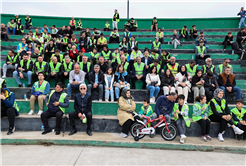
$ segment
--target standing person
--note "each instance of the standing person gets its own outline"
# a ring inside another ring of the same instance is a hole
[[[153,65],[150,69],[150,73],[147,74],[146,77],[147,90],[151,91],[150,92],[150,102],[153,103],[154,103],[156,98],[157,98],[160,91],[160,87],[159,87],[161,84],[160,78],[158,74],[156,74],[156,72],[157,70],[155,65]]]
[[[72,135],[78,132],[77,131],[75,124],[75,119],[79,119],[82,120],[83,123],[87,123],[87,128],[86,133],[90,136],[92,136],[91,128],[92,118],[92,98],[90,93],[87,93],[87,88],[85,84],[81,84],[79,87],[80,93],[76,94],[74,101],[74,107],[75,111],[69,113],[70,126],[72,126],[72,129],[69,135]]]
[[[224,49],[222,50],[226,50],[227,45],[230,45],[232,49],[233,37],[231,32],[228,32],[228,35],[227,35],[222,43],[223,46],[224,44]]]
[[[244,133],[244,132],[234,125],[231,119],[230,111],[226,101],[223,97],[224,93],[222,89],[218,88],[214,91],[214,98],[210,101],[209,106],[210,104],[209,119],[213,122],[218,122],[220,123],[220,127],[218,137],[219,141],[224,142],[223,134],[224,134],[227,124],[229,124],[233,129],[235,133],[240,135],[240,134]]]
[[[32,94],[30,98],[30,107],[31,109],[28,115],[33,115],[35,111],[34,112],[35,104],[35,100],[38,100],[39,108],[38,116],[39,114],[40,116],[43,112],[43,102],[44,102],[46,97],[49,92],[50,88],[50,84],[46,81],[44,79],[44,73],[40,72],[38,74],[38,78],[39,80],[33,84],[31,92]]]
[[[12,50],[9,50],[8,55],[6,59],[6,62],[3,66],[3,73],[2,78],[6,78],[7,69],[14,69],[16,70],[18,66],[19,60],[19,58],[17,54],[14,54],[16,53]]]
[[[172,37],[171,36],[172,42],[173,46],[174,44],[174,49],[177,49],[177,45],[183,46],[181,45],[183,44],[181,44],[179,35],[178,35],[176,30],[174,30],[174,33]]]
[[[135,81],[137,80],[141,81],[140,80],[143,82],[142,89],[145,89],[146,87],[146,72],[145,65],[142,61],[141,63],[141,59],[139,55],[136,59],[138,61],[134,63],[132,69],[132,74],[131,79],[132,85],[132,89],[133,89],[137,88],[135,86]]]
[[[198,69],[195,74],[192,78],[192,89],[194,92],[194,100],[197,96],[201,95],[205,95],[204,83],[205,83],[204,79],[203,78],[202,70]]]
[[[207,99],[206,101],[206,96],[202,95],[195,97],[195,103],[193,107],[193,111],[192,118],[193,121],[198,123],[201,127],[202,133],[202,137],[203,141],[211,140],[212,139],[209,135],[210,129],[210,125],[211,123],[209,119],[208,120],[209,111],[207,103],[206,105]]]
[[[239,48],[244,49],[242,47],[242,43],[245,42],[246,38],[246,35],[245,30],[246,28],[242,28],[241,29],[237,34],[236,42],[238,43]]]
[[[211,71],[208,71],[204,77],[204,84],[205,94],[207,98],[207,101],[210,101],[213,97],[213,93],[212,93],[215,89],[219,88],[217,81],[217,77],[214,75],[213,74]]]
[[[179,37],[179,39],[185,38],[188,42],[189,41],[189,37],[190,37],[188,32],[187,27],[188,26],[184,25],[180,32]]]
[[[183,95],[178,95],[177,99],[178,101],[178,103],[175,103],[173,109],[173,113],[172,113],[176,122],[177,127],[179,131],[180,137],[180,143],[183,144],[184,144],[184,140],[186,139],[185,133],[186,135],[186,127],[190,127],[190,123],[191,123],[188,116],[189,109],[188,105],[184,103],[185,96]]]
[[[200,41],[199,46],[197,46],[195,47],[195,51],[196,57],[195,55],[196,63],[196,64],[200,65],[199,64],[198,60],[200,59],[204,59],[205,61],[206,58],[210,58],[210,55],[207,54],[208,49],[206,49],[206,47],[204,45],[204,41]]]
[[[65,113],[65,108],[68,108],[69,104],[69,100],[67,95],[64,91],[64,84],[59,82],[56,86],[54,91],[53,89],[48,96],[47,94],[46,100],[45,98],[46,106],[48,106],[48,110],[43,112],[41,115],[41,119],[44,126],[44,130],[42,133],[43,135],[48,133],[52,131],[49,127],[48,120],[51,117],[56,117],[56,135],[59,135],[60,133],[60,126],[63,114]]]
[[[26,29],[30,29],[32,26],[32,19],[28,16],[30,15],[26,15],[25,21]]]
[[[59,77],[60,77],[61,82],[65,84],[65,77],[66,79],[69,78],[70,72],[74,69],[74,65],[71,61],[69,55],[68,57],[66,54],[65,59],[62,65],[62,72],[61,72]]]
[[[119,43],[119,33],[118,33],[116,28],[114,28],[110,35],[109,42],[110,43]]]
[[[158,28],[158,32],[156,33],[156,37],[159,38],[159,42],[162,44],[164,44],[164,34],[161,30],[161,28]]]
[[[152,21],[151,30],[152,32],[153,30],[157,31],[158,27],[158,22],[156,17],[154,17]]]
[[[113,22],[113,30],[114,28],[118,29],[117,24],[118,26],[119,18],[119,12],[118,14],[117,9],[115,9],[115,12],[112,20]]]
[[[241,28],[242,23],[243,25],[246,29],[246,26],[244,22],[245,18],[246,12],[244,9],[244,7],[241,7],[241,9],[239,13],[236,15],[240,15],[240,20],[238,29],[239,28]]]
[[[130,89],[124,89],[121,94],[122,96],[119,98],[118,103],[119,107],[117,111],[117,115],[119,122],[119,123],[122,127],[122,130],[120,134],[123,138],[126,138],[128,135],[130,128],[134,121],[132,114],[127,112],[128,111],[134,112],[136,108],[136,103],[135,105],[134,99],[131,95],[130,93]]]
[[[43,60],[44,57],[41,55],[39,55],[36,62],[33,64],[33,68],[32,79],[35,83],[38,79],[38,73],[41,72],[43,73],[45,78],[47,77],[48,69],[48,63],[44,61]]]
[[[105,87],[105,101],[108,102],[109,100],[109,95],[111,98],[111,102],[114,102],[114,92],[113,87],[114,77],[113,68],[111,67],[109,68],[108,69],[104,75]]]
[[[164,95],[169,95],[169,93],[175,92],[175,88],[174,85],[175,79],[170,69],[166,69],[164,73],[164,75],[165,76],[161,77],[161,87],[163,87],[163,91]]]
[[[196,25],[192,25],[192,30],[191,28],[190,33],[191,41],[193,41],[194,37],[196,40],[197,36],[197,32]]]

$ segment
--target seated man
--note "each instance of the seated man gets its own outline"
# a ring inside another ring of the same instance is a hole
[[[227,35],[222,43],[223,46],[224,44],[224,49],[222,50],[226,50],[227,45],[230,45],[232,49],[233,37],[231,32],[228,32],[228,35]]]
[[[105,63],[105,61],[103,57],[101,55],[99,58],[99,63],[98,64],[100,68],[100,69],[103,73],[107,73],[105,72],[107,71],[109,67],[107,63]]]
[[[185,38],[188,42],[189,40],[189,34],[187,28],[187,27],[188,26],[184,25],[180,32],[179,39]]]
[[[129,83],[130,83],[130,69],[129,64],[126,60],[126,58],[124,54],[123,53],[120,57],[120,61],[122,61],[116,65],[118,66],[119,64],[123,64],[124,69],[127,73],[126,81]]]
[[[20,22],[19,20],[16,25],[15,32],[16,35],[22,35],[24,32],[24,27]]]
[[[100,55],[101,54],[97,52],[97,48],[93,48],[93,51],[90,56],[90,60],[91,64],[95,65],[96,64],[99,62],[98,59]]]
[[[20,80],[21,77],[21,79],[24,78],[28,78],[28,86],[26,87],[31,87],[32,75],[32,71],[33,65],[32,61],[27,58],[29,58],[28,54],[24,53],[23,58],[19,63],[16,71],[13,72],[13,76],[18,84],[20,88],[21,87],[23,86]]]
[[[205,76],[209,70],[210,71],[214,74],[216,74],[215,71],[215,67],[212,63],[212,59],[211,58],[207,58],[205,61],[206,64],[202,66],[202,72]]]
[[[19,20],[21,23],[21,17],[20,19],[18,14],[16,14],[15,17],[14,21],[16,24]]]
[[[103,48],[103,47],[107,45],[107,40],[104,36],[102,32],[100,35],[100,37],[97,41],[97,46],[99,53]]]
[[[60,51],[59,49],[56,49],[56,47],[54,43],[54,40],[53,39],[49,40],[49,41],[47,45],[45,44],[47,46],[44,46],[45,50],[44,55],[44,59],[48,64],[51,60],[51,57],[55,55],[53,54],[55,54],[59,55]],[[60,61],[60,58],[57,60]]]
[[[147,72],[151,73],[150,69],[152,66],[156,66],[156,74],[160,74],[161,70],[161,65],[159,64],[159,60],[158,59],[154,59],[152,64],[149,65],[149,71]]]
[[[230,67],[226,67],[223,73],[220,74],[218,79],[218,83],[220,87],[224,92],[224,94],[223,98],[225,98],[225,93],[226,91],[230,93],[232,92],[236,92],[236,99],[241,99],[241,89],[238,87],[236,87],[235,75],[231,73],[231,69]]]
[[[188,64],[186,64],[187,73],[192,77],[195,75],[197,68],[196,62],[193,60]]]
[[[137,47],[138,47],[138,43],[135,39],[135,36],[131,36],[129,43],[128,51],[129,55],[133,50],[134,52],[134,48]]]
[[[156,17],[154,17],[152,21],[151,30],[152,32],[153,30],[157,31],[158,27],[158,22]]]
[[[118,33],[116,28],[115,27],[113,32],[111,32],[109,40],[109,43],[119,43],[119,33]]]
[[[57,61],[57,57],[53,56],[55,57],[52,57],[52,62],[49,63],[49,68],[48,72],[47,81],[50,83],[51,76],[53,78],[55,78],[55,86],[57,85],[59,78],[59,76],[62,71],[62,66],[61,68],[62,64],[61,63]]]
[[[93,70],[93,64],[92,66],[90,62],[88,62],[88,57],[84,55],[82,58],[82,62],[79,63],[80,67],[80,70],[84,71],[85,76],[85,80],[86,78],[88,81],[89,77],[89,73]]]
[[[67,86],[67,92],[70,100],[71,98],[72,89],[79,89],[79,85],[85,83],[85,75],[83,71],[81,69],[80,71],[80,66],[77,64],[74,65],[74,70],[71,71],[69,75],[69,82]]]
[[[199,65],[198,60],[199,59],[204,59],[205,61],[206,58],[210,58],[210,55],[207,54],[207,50],[205,46],[204,47],[204,42],[202,41],[201,40],[198,47],[197,45],[195,50],[196,58],[195,56],[196,60],[196,64]]]
[[[16,24],[13,19],[10,19],[10,23],[9,21],[7,25],[8,33],[9,35],[11,31],[13,34],[14,36],[15,34],[15,32]]]
[[[50,61],[52,61],[52,58],[55,57],[56,57],[58,62],[62,63],[63,61],[63,56],[64,55],[60,54],[60,50],[59,49],[55,49],[55,53],[54,51],[52,55],[51,53]]]
[[[73,32],[73,31],[70,26],[67,26],[67,32],[66,30],[67,36],[70,40],[71,39]]]
[[[156,37],[154,42],[152,44],[151,49],[156,51],[156,53],[157,51],[160,56],[161,54],[161,42],[160,44],[159,39],[160,38]]]
[[[72,30],[75,30],[76,26],[76,20],[75,22],[74,17],[72,17],[72,18],[69,22],[69,24]]]
[[[75,97],[74,103],[74,107],[75,111],[69,113],[70,126],[72,126],[72,129],[69,135],[72,135],[78,132],[77,131],[75,124],[75,119],[79,119],[83,121],[85,123],[87,123],[87,128],[86,133],[90,136],[92,136],[91,130],[92,116],[92,98],[90,93],[86,93],[87,89],[86,85],[85,84],[81,84],[79,88],[80,89],[80,93],[78,93]]]
[[[8,55],[6,59],[6,62],[3,66],[3,74],[2,78],[6,78],[7,69],[14,69],[16,70],[18,66],[19,60],[19,58],[17,54],[14,54],[16,53],[12,50],[9,50]]]
[[[211,71],[207,71],[209,72],[205,73],[204,78],[204,84],[205,94],[207,98],[208,103],[213,97],[213,93],[215,90],[215,89],[219,88],[217,80],[217,77],[214,75],[213,74]]]
[[[167,63],[170,62],[170,53],[166,50],[162,50],[162,54],[160,55],[158,59],[159,59],[161,66],[162,69],[164,69],[164,65],[165,67]]]
[[[22,59],[23,54],[26,53],[28,46],[26,43],[26,42],[25,38],[23,38],[21,39],[22,43],[19,43],[17,47],[17,54],[21,56],[20,58]]]
[[[44,24],[42,30],[41,28],[41,33],[44,32],[44,29],[48,30],[47,31],[47,33],[49,33],[49,29],[46,24]]]
[[[45,58],[41,55],[40,54],[37,60],[34,64],[33,67],[33,71],[34,71],[32,75],[32,78],[35,83],[38,79],[38,73],[42,72],[44,74],[44,78],[48,77],[47,76],[48,70],[48,63],[42,60]]]
[[[159,52],[154,49],[153,50],[152,48],[150,57],[154,60],[155,59],[159,59],[159,54],[156,52]]]
[[[137,21],[135,20],[133,19],[135,18],[131,18],[130,25],[130,31],[136,31],[138,27]]]
[[[32,26],[32,19],[28,16],[30,15],[26,15],[25,21],[26,29],[30,29]]]
[[[79,44],[79,50],[85,50],[83,51],[84,53],[87,49],[87,40],[85,32],[84,34],[83,32],[78,42]]]
[[[135,61],[136,63],[136,57],[138,57],[139,56],[141,60],[141,57],[143,57],[143,55],[140,50],[139,50],[137,46],[135,46],[133,51],[131,52],[130,59],[130,63],[129,61],[130,65],[130,69],[132,72],[132,68]]]
[[[106,21],[104,29],[104,31],[110,31],[110,25],[108,21]],[[117,31],[117,28],[113,28],[116,29]]]
[[[44,130],[42,133],[43,135],[48,133],[52,131],[49,127],[48,120],[51,117],[56,117],[56,135],[59,135],[60,133],[60,126],[63,114],[65,113],[65,108],[68,108],[69,104],[69,100],[67,95],[64,91],[64,84],[59,82],[56,86],[54,91],[53,89],[48,96],[47,94],[46,100],[45,98],[46,106],[48,106],[48,110],[42,113],[41,115],[41,119],[44,126]]]
[[[61,46],[60,50],[63,52],[65,52],[66,48],[68,45],[69,39],[68,39],[66,34],[63,34],[63,38],[61,40],[60,48]]]
[[[111,66],[112,56],[111,51],[109,50],[107,45],[106,44],[103,48],[103,52],[102,50],[101,55],[104,59],[104,62],[108,64],[109,68]]]
[[[74,69],[74,65],[71,61],[69,56],[65,56],[65,59],[62,65],[62,72],[60,74],[60,79],[63,84],[65,84],[65,79],[68,79],[69,77],[70,72]]]
[[[87,48],[87,52],[89,52],[93,51],[94,47],[95,49],[96,47],[97,42],[94,35],[91,35],[91,38],[89,37]]]
[[[98,40],[100,36],[101,32],[95,28],[93,30],[93,34],[96,40]],[[89,31],[89,28],[88,29]],[[87,29],[86,30],[87,32]]]
[[[30,109],[31,109],[28,115],[32,115],[34,114],[35,100],[38,100],[39,108],[38,116],[39,114],[40,116],[43,112],[43,102],[44,102],[46,97],[49,92],[50,88],[50,84],[46,81],[43,79],[45,78],[44,73],[40,72],[38,74],[38,78],[39,80],[33,84],[31,92],[32,94],[30,98]]]
[[[33,63],[35,63],[40,55],[42,56],[40,53],[38,48],[35,48],[34,51],[34,53],[31,53],[31,59]]]
[[[237,41],[239,48],[243,49],[242,48],[242,43],[245,42],[246,38],[245,28],[246,30],[245,26],[244,28],[240,28],[242,29],[237,33],[236,43]]]
[[[5,26],[6,25],[2,23],[0,28],[1,36],[2,41],[4,39],[6,42],[9,38],[9,37],[7,29]]]
[[[149,52],[146,50],[144,53],[144,57],[141,58],[141,62],[143,62],[145,64],[146,72],[149,70],[150,64],[152,64],[153,58],[149,56]]]
[[[129,20],[124,24],[124,28],[130,29],[131,24],[130,26],[130,20]]]
[[[135,81],[137,80],[141,80],[143,82],[142,89],[145,89],[146,87],[146,74],[145,63],[141,62],[141,57],[139,56],[137,56],[136,61],[138,61],[134,63],[132,69],[131,84],[132,82],[132,89],[133,89],[137,88],[135,86]]]
[[[196,46],[199,46],[199,44],[202,40],[204,43],[204,47],[205,45],[207,50],[209,48],[206,46],[207,42],[207,40],[203,33],[204,32],[200,32],[198,37],[196,39]]]
[[[195,37],[196,40],[197,36],[197,32],[196,25],[192,25],[192,29],[190,31],[190,36],[192,42]]]
[[[61,26],[63,27],[58,31],[57,36],[58,36],[62,38],[65,33],[66,35],[67,31],[65,26]]]
[[[229,58],[225,58],[223,61],[223,63],[217,66],[217,68],[216,72],[217,76],[218,76],[223,73],[226,67],[232,68],[231,69],[230,73],[234,74],[233,73],[233,67],[228,63],[230,63],[230,59]]]
[[[180,71],[180,69],[178,62],[177,64],[176,61],[175,57],[171,57],[169,63],[168,62],[165,68],[166,69],[170,69],[170,70],[175,78],[176,74]]]
[[[15,101],[15,94],[11,92],[10,91],[9,89],[5,88],[1,88],[1,117],[7,116],[9,124],[9,129],[7,133],[7,135],[9,135],[13,133],[15,129],[15,125],[14,124],[15,120],[15,116],[19,116],[19,107],[18,107],[16,102]]]
[[[77,23],[77,31],[80,31],[81,30],[83,25],[81,21],[81,19],[79,19],[79,21]]]
[[[101,102],[103,97],[103,93],[104,79],[104,75],[102,71],[100,69],[99,65],[95,65],[94,67],[94,71],[89,74],[89,80],[88,89],[88,93],[92,95],[92,94],[94,90],[98,90],[99,88],[99,101]]]

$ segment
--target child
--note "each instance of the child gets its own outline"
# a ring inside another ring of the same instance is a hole
[[[140,110],[139,112],[139,116],[140,118],[147,117],[151,118],[153,113],[153,110],[151,106],[149,105],[150,103],[149,99],[144,99],[143,101],[143,105]],[[144,119],[144,123],[147,123],[147,119]]]
[[[186,126],[189,127],[190,127],[190,121],[188,115],[189,108],[187,104],[184,103],[185,96],[181,94],[177,97],[178,103],[175,103],[173,109],[174,120],[176,121],[176,124],[180,134],[180,143],[183,144],[184,144],[184,140],[186,139],[185,132],[186,134]]]
[[[233,122],[236,126],[244,131],[244,133],[240,135],[236,135],[236,139],[240,140],[243,134],[243,140],[246,140],[246,110],[243,108],[242,108],[244,105],[244,103],[242,99],[238,99],[237,101],[236,99],[236,108],[235,108],[231,110],[232,120]]]
[[[209,136],[210,126],[210,120],[208,118],[209,112],[208,105],[206,103],[206,96],[204,95],[200,95],[195,98],[195,103],[193,107],[193,111],[192,118],[193,121],[199,123],[201,125],[202,133],[202,139],[206,142],[207,140],[211,140],[211,137]]]
[[[97,48],[93,48],[93,52],[91,53],[90,60],[91,64],[93,64],[93,66],[99,62],[98,59],[98,57],[101,55],[97,52]]]
[[[104,28],[104,31],[110,31],[110,25],[108,21],[107,20]]]

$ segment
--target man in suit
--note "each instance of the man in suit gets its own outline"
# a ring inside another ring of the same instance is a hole
[[[144,53],[144,57],[141,58],[141,62],[145,63],[146,73],[148,71],[150,63],[151,65],[153,61],[153,58],[149,56],[149,52],[146,50]]]

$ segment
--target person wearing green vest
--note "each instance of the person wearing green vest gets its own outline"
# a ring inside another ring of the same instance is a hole
[[[54,57],[56,57],[58,62],[63,63],[63,56],[64,55],[60,54],[60,50],[59,49],[55,49],[55,53],[54,51],[52,55],[51,53],[51,56],[49,62],[53,60],[51,59]]]
[[[38,48],[35,48],[34,51],[35,52],[31,54],[31,59],[34,64],[36,62],[38,57],[41,55],[42,56],[40,53]]]
[[[113,30],[114,28],[118,29],[118,27],[117,27],[119,20],[120,22],[119,17],[119,12],[118,14],[117,9],[115,9],[114,15],[112,20],[113,22]]]
[[[130,29],[131,24],[130,26],[130,21],[129,19],[126,23],[125,21],[124,28]]]
[[[45,76],[43,72],[39,72],[38,75],[38,81],[34,83],[32,87],[31,94],[32,94],[30,98],[30,109],[31,109],[28,115],[32,115],[36,112],[34,111],[35,105],[35,101],[38,100],[39,108],[38,116],[39,114],[40,116],[43,112],[43,102],[44,102],[46,97],[49,92],[50,88],[50,84],[46,81],[44,80]]]
[[[126,80],[129,84],[130,82],[130,73],[129,75],[130,71],[129,62],[126,61],[126,58],[124,54],[121,53],[123,52],[121,49],[120,54],[120,63],[117,61],[118,65],[117,63],[117,68],[119,64],[121,64],[123,65],[124,70],[128,73],[126,77]]]
[[[30,29],[32,26],[32,19],[28,16],[30,15],[26,15],[25,21],[26,29]]]
[[[7,88],[1,88],[1,96],[0,94],[1,102],[1,117],[7,116],[9,124],[9,129],[7,133],[7,135],[9,135],[13,133],[15,129],[15,124],[14,126],[15,120],[15,116],[19,116],[19,108],[15,100],[15,94],[12,92]]]
[[[52,25],[51,34],[52,38],[55,38],[59,36],[58,34],[58,30],[55,25]]]
[[[185,38],[188,42],[190,38],[187,28],[187,27],[185,24],[182,29],[180,31],[179,39]]]
[[[212,63],[212,59],[211,58],[207,58],[205,61],[206,64],[202,66],[202,71],[204,75],[208,74],[206,73],[210,71],[215,75],[216,75],[215,68],[215,67]]]
[[[237,100],[236,101],[236,106],[235,108],[231,110],[232,120],[233,122],[236,126],[244,131],[244,134],[242,135],[238,135],[237,134],[236,139],[240,140],[242,137],[243,135],[243,140],[246,140],[246,111],[243,107],[244,105],[244,101],[241,99]]]
[[[38,80],[38,73],[41,72],[43,73],[45,78],[47,77],[48,71],[48,63],[42,60],[45,58],[41,55],[39,55],[36,62],[34,63],[33,68],[32,80],[35,82]]]
[[[9,35],[11,31],[13,34],[14,36],[15,34],[15,32],[16,24],[13,19],[10,19],[10,23],[9,21],[7,25],[8,33]]]
[[[151,106],[150,105],[150,100],[148,99],[144,99],[143,101],[143,105],[140,109],[139,113],[138,114],[140,118],[142,118],[145,124],[147,123],[147,119],[143,118],[145,117],[149,117],[150,119],[152,118],[153,110]]]
[[[110,25],[108,21],[106,21],[104,29],[104,31],[110,31]]]
[[[81,21],[81,19],[79,19],[79,21],[77,23],[77,31],[80,31],[81,30],[83,25]]]
[[[119,43],[119,33],[118,33],[116,28],[114,28],[113,32],[111,32],[109,40],[109,43]]]
[[[75,22],[74,17],[72,17],[72,18],[69,22],[69,24],[72,30],[75,30],[76,26],[76,20]]]
[[[49,63],[49,68],[48,72],[47,81],[50,82],[51,77],[54,78],[55,78],[55,85],[57,85],[59,78],[59,76],[62,71],[62,63],[58,62],[57,57],[55,56],[53,57],[52,58],[52,62]]]
[[[185,133],[186,135],[186,127],[190,127],[190,123],[191,123],[189,119],[188,112],[189,114],[189,109],[188,105],[184,103],[185,96],[181,94],[182,95],[178,95],[177,100],[179,102],[174,104],[172,115],[173,114],[175,122],[176,122],[177,127],[179,131],[180,137],[180,143],[183,144],[184,144],[184,140],[186,139]]]
[[[161,66],[161,67],[163,70],[165,65],[166,67],[166,65],[170,60],[170,53],[166,50],[162,50],[162,54],[160,55],[158,59],[159,59]]]
[[[68,79],[69,77],[70,72],[74,69],[74,65],[67,53],[64,54],[65,58],[63,59],[65,59],[63,63],[62,64],[60,75],[59,77],[60,77],[61,82],[65,84],[65,79]]]
[[[136,63],[136,57],[138,57],[139,55],[140,58],[144,56],[143,55],[142,53],[136,45],[131,53],[130,58],[130,63],[129,61],[130,65],[130,69],[132,72],[132,68],[135,61]]]
[[[161,70],[161,65],[159,64],[159,60],[158,59],[154,59],[153,61],[154,62],[149,65],[149,70],[152,66],[156,66],[156,74],[160,74],[160,73],[162,69]],[[150,69],[149,72],[150,73],[151,73]]]
[[[176,61],[175,57],[171,57],[169,63],[168,62],[165,68],[166,69],[170,69],[170,70],[175,78],[176,74],[180,71],[180,69],[178,62],[177,64]]]
[[[55,90],[52,90],[49,95],[48,94],[45,100],[46,105],[48,108],[48,110],[44,111],[41,115],[41,120],[44,126],[44,130],[42,133],[43,135],[48,133],[52,131],[49,126],[48,121],[49,118],[52,117],[56,117],[56,135],[59,135],[60,133],[60,126],[63,114],[66,113],[65,110],[69,105],[69,101],[67,93],[64,92],[64,84],[60,82],[56,84]]]
[[[157,51],[160,56],[161,54],[161,42],[160,44],[159,39],[160,38],[156,37],[154,42],[152,44],[151,49],[156,51],[156,53]]]
[[[131,38],[131,33],[127,27],[126,26],[125,31],[123,34],[123,37],[125,37],[127,42],[130,42]]]
[[[15,32],[16,35],[22,35],[24,32],[24,27],[20,22],[19,20],[16,25]]]
[[[133,65],[132,70],[131,83],[132,81],[132,89],[133,89],[137,88],[135,86],[135,82],[136,80],[140,81],[141,80],[143,82],[142,89],[145,89],[146,87],[146,72],[145,65],[142,61],[141,63],[141,57],[139,56],[136,57],[136,61]]]
[[[60,43],[61,48],[59,49],[63,52],[65,52],[66,48],[68,45],[69,40],[66,34],[63,34],[63,38],[61,40],[61,45]]]
[[[197,68],[196,62],[193,60],[188,64],[186,64],[186,68],[189,75],[192,77],[195,75]]]
[[[103,52],[102,50],[101,55],[104,59],[104,62],[108,64],[109,67],[111,67],[112,58],[112,54],[110,50],[109,50],[107,45],[106,45],[104,46],[103,47]]]
[[[97,44],[97,40],[96,40],[94,35],[91,35],[91,38],[89,37],[88,36],[89,40],[87,46],[87,51],[89,52],[93,52],[93,49],[96,48]]]
[[[87,79],[88,81],[89,77],[89,73],[93,71],[93,65],[89,62],[88,61],[88,57],[84,55],[83,54],[82,60],[83,61],[79,63],[80,67],[80,71],[81,69],[83,71],[85,75],[85,79]]]
[[[224,142],[223,134],[225,133],[225,128],[226,130],[227,125],[232,127],[235,133],[240,135],[244,133],[244,131],[235,126],[231,118],[231,111],[230,111],[226,101],[227,100],[223,99],[224,93],[222,89],[218,88],[214,91],[214,97],[209,103],[210,108],[209,115],[209,119],[213,122],[219,122],[220,124],[219,132],[218,136],[218,140],[222,142]]]
[[[162,44],[164,44],[164,34],[161,29],[162,28],[158,28],[158,32],[156,33],[156,37],[160,38],[159,39],[159,42]]]
[[[24,53],[23,58],[19,63],[16,71],[13,72],[13,76],[18,84],[20,88],[21,86],[22,88],[22,84],[20,80],[20,79],[27,78],[28,78],[28,86],[26,87],[31,87],[32,75],[33,62],[32,61],[27,58],[29,58],[28,54]]]
[[[97,47],[99,52],[105,47],[103,46],[107,46],[107,39],[105,38],[103,32],[102,34],[101,32],[100,37],[97,41]]]
[[[18,14],[16,14],[15,17],[14,21],[16,24],[19,20],[20,22],[21,24],[21,17],[20,19]]]
[[[89,58],[90,61],[93,66],[99,62],[98,59],[100,55],[101,54],[97,52],[97,48],[93,48],[93,52],[91,54]]]
[[[6,62],[3,66],[3,71],[2,78],[6,78],[7,70],[10,69],[14,69],[16,70],[18,66],[19,60],[19,56],[13,51],[15,50],[9,50],[6,60]]]
[[[0,79],[0,88],[6,88],[6,80],[1,78]]]
[[[136,31],[138,27],[137,21],[135,20],[133,19],[135,18],[131,18],[130,25],[130,31]]]
[[[196,46],[195,49],[195,53],[196,55],[195,56],[196,64],[199,64],[199,59],[207,60],[205,59],[210,58],[210,55],[207,54],[208,48],[207,49],[204,45],[204,41],[200,41],[199,46]]]
[[[154,60],[159,58],[159,55],[156,50],[152,49],[151,52],[151,53],[150,57]]]
[[[121,63],[120,58],[121,55],[119,53],[119,49],[117,48],[115,48],[115,50],[112,54],[112,62],[111,60],[112,64],[112,67],[114,71],[116,70],[117,66],[117,64]]]
[[[35,39],[34,44],[34,48],[36,48],[39,42],[41,45],[41,47],[45,48],[44,47],[44,40],[40,33],[37,33],[37,37]]]
[[[223,61],[223,63],[217,66],[216,75],[218,76],[223,73],[226,67],[227,67],[231,68],[231,72],[233,75],[233,67],[228,63],[230,63],[230,59],[229,58],[225,58]]]
[[[202,137],[203,141],[211,140],[212,139],[209,135],[210,129],[210,125],[211,123],[209,119],[208,118],[209,112],[208,105],[205,103],[207,102],[206,97],[205,95],[200,95],[195,98],[195,103],[193,107],[193,111],[192,118],[193,121],[198,123],[201,127],[202,133]]]
[[[152,21],[151,30],[152,32],[153,30],[157,31],[158,27],[158,22],[156,17],[154,17]]]

